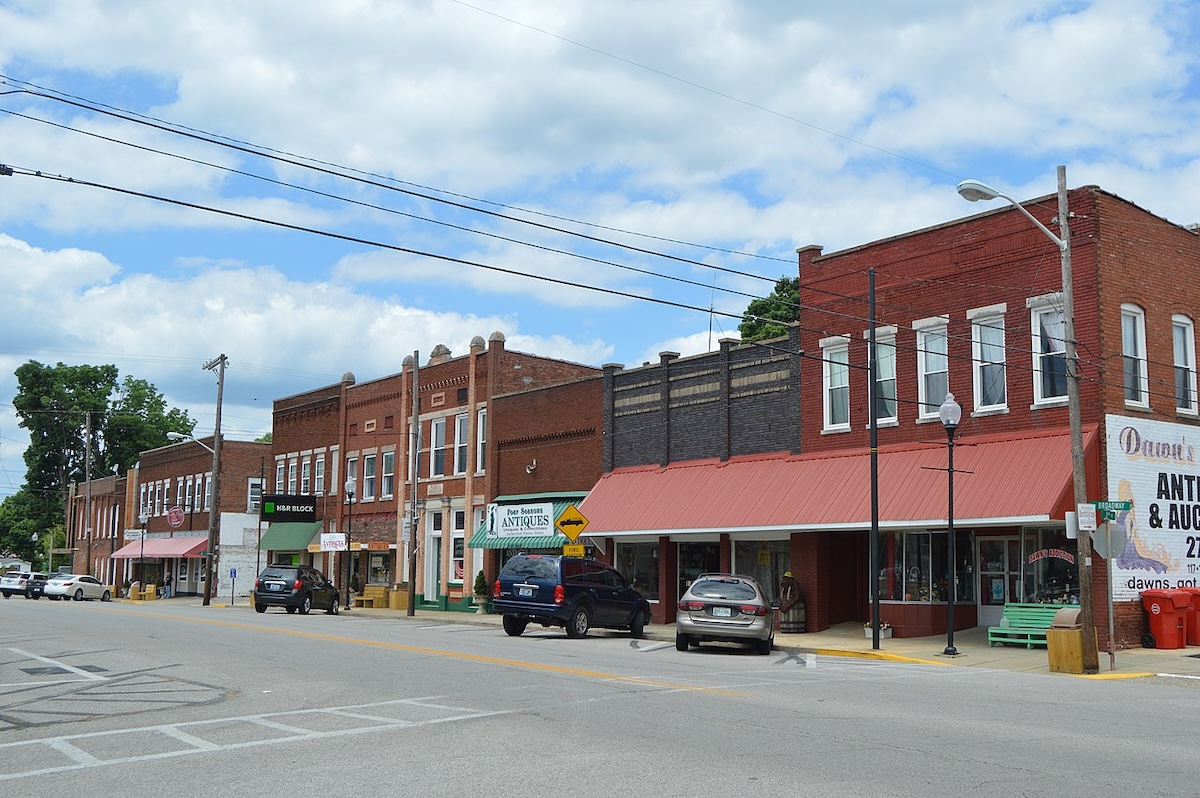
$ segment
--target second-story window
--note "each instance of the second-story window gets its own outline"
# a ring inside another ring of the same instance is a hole
[[[262,482],[258,477],[248,478],[247,489],[247,495],[248,499],[247,504],[247,513],[258,513],[261,505],[262,487]]]
[[[311,460],[306,458],[301,462],[300,479],[300,491],[301,495],[311,495]]]
[[[976,410],[998,410],[1007,408],[1004,306],[995,306],[967,312],[971,321],[974,401]]]
[[[468,417],[466,413],[456,415],[455,419],[454,464],[454,474],[464,474],[467,469],[467,459],[470,443],[468,436]]]
[[[1031,311],[1031,321],[1033,356],[1033,383],[1035,404],[1058,402],[1067,396],[1067,377],[1064,327],[1064,319],[1061,307],[1061,292],[1048,295],[1027,300],[1027,305]]]
[[[895,327],[888,326],[876,328],[876,355],[877,369],[875,375],[876,422],[893,423],[897,421],[897,393]],[[870,331],[864,331],[863,338],[869,342]]]
[[[347,482],[353,479],[357,484],[358,480],[358,460],[356,456],[349,456],[346,461],[346,470],[345,479]],[[358,494],[355,498],[356,502],[361,496],[361,487],[359,485]]]
[[[944,316],[913,323],[917,334],[917,347],[919,418],[937,418],[939,408],[949,391],[948,377],[947,320]]]
[[[432,420],[431,425],[430,456],[430,476],[441,476],[446,474],[446,420],[444,417]]]
[[[1188,316],[1176,315],[1172,319],[1176,407],[1178,411],[1191,414],[1197,413],[1197,390],[1194,324]]]
[[[278,460],[276,465],[275,486],[275,492],[281,494],[285,492],[285,461],[282,460]]]
[[[824,430],[844,430],[849,428],[850,422],[849,395],[849,350],[848,339],[842,335],[821,340],[822,363],[824,394]]]
[[[317,454],[314,463],[314,494],[319,496],[325,494],[325,476],[326,460],[324,452]]]
[[[387,499],[392,498],[394,494],[395,478],[395,451],[383,452],[382,458],[381,481],[381,498]]]
[[[295,495],[297,491],[297,478],[298,462],[293,459],[288,461],[287,493],[290,495]]]
[[[361,498],[364,502],[375,498],[376,480],[376,454],[364,454],[363,461],[363,477],[361,489]]]
[[[1144,312],[1139,306],[1124,303],[1121,310],[1124,395],[1126,404],[1144,407],[1149,405]]]
[[[483,408],[478,411],[477,419],[476,444],[476,459],[475,464],[476,472],[480,473],[484,471],[486,462],[485,458],[486,452],[487,428],[487,409]]]

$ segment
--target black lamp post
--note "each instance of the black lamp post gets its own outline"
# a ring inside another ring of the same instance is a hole
[[[947,611],[947,643],[943,653],[948,656],[958,655],[953,639],[955,627],[954,614],[956,596],[954,506],[954,436],[962,414],[962,408],[955,400],[953,394],[948,393],[939,408],[939,419],[947,431],[948,451],[948,507],[947,584],[946,589]]]
[[[145,591],[144,576],[144,544],[149,514],[144,508],[139,516],[141,527],[139,563],[139,571],[138,575],[139,591]]]
[[[352,477],[346,480],[344,487],[347,497],[347,502],[349,506],[346,539],[346,564],[345,597],[344,608],[348,611],[351,607],[351,583],[352,565],[351,542],[353,506],[356,490],[356,479]]]

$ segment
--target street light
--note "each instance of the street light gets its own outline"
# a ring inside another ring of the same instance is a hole
[[[954,506],[954,436],[962,414],[962,408],[955,400],[953,394],[948,393],[939,408],[939,418],[947,433],[948,457],[948,505],[947,526],[948,530],[946,599],[947,603],[947,643],[943,653],[949,657],[959,654],[953,642],[955,628],[954,613],[956,597]]]
[[[1015,198],[976,180],[965,180],[958,184],[958,193],[968,201],[1003,199],[1015,207],[1052,241],[1060,251],[1063,309],[1064,355],[1066,361],[1068,409],[1071,442],[1074,501],[1076,507],[1087,502],[1086,476],[1083,443],[1078,364],[1076,350],[1069,214],[1065,166],[1059,165],[1057,169],[1057,189],[1059,234],[1055,234],[1039,221]],[[1099,671],[1097,643],[1092,602],[1091,567],[1091,539],[1089,530],[1078,529],[1078,538],[1080,581],[1080,614],[1085,674],[1095,674]]]
[[[356,479],[352,477],[346,480],[344,487],[347,497],[347,504],[349,505],[346,538],[346,564],[345,597],[344,608],[348,611],[351,607],[351,597],[350,588],[352,568],[351,542],[353,505],[356,492]]]
[[[144,544],[149,514],[147,509],[143,508],[140,513],[139,518],[141,525],[140,547],[138,580],[139,588],[139,592],[144,593],[145,588],[144,579]]]

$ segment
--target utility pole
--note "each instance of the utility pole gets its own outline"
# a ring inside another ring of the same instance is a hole
[[[92,531],[91,527],[92,519],[91,474],[91,443],[92,439],[91,424],[91,411],[85,411],[85,510],[84,533],[87,541],[86,548],[86,573],[92,573]],[[51,557],[52,559],[53,532],[51,532]],[[47,570],[49,571],[51,563],[47,562]],[[65,541],[64,545],[68,545]]]
[[[203,365],[204,370],[215,370],[217,375],[217,395],[214,432],[212,476],[212,493],[209,513],[205,587],[203,598],[203,606],[210,606],[213,593],[213,578],[219,549],[221,440],[221,414],[222,410],[224,374],[227,358],[223,353]]]
[[[409,502],[410,506],[408,526],[404,533],[408,540],[408,593],[406,613],[409,617],[415,616],[415,589],[416,569],[418,490],[420,435],[419,370],[419,349],[413,353],[411,428],[410,461],[411,465],[410,476],[410,491]]]

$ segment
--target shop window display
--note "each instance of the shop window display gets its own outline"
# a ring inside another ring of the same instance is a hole
[[[879,595],[882,600],[917,602],[946,602],[951,581],[947,578],[947,536],[945,532],[881,532],[879,539]],[[974,536],[970,531],[956,529],[955,602],[970,602],[975,600],[975,585],[973,564]]]
[[[649,601],[659,600],[658,543],[620,543],[616,550],[616,569],[633,583],[634,587]]]

